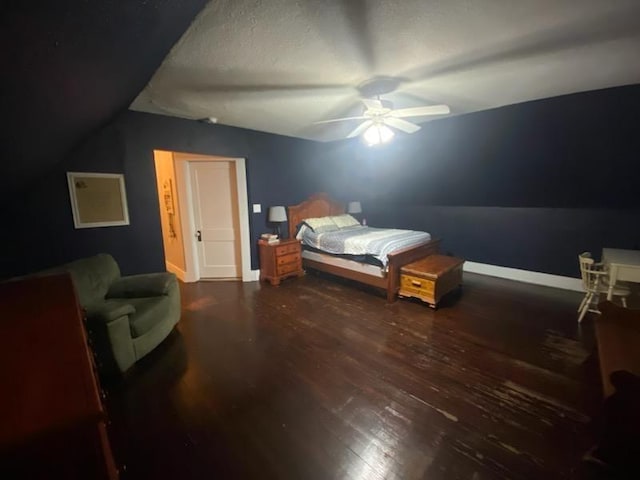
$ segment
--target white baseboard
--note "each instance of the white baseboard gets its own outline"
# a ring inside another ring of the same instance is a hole
[[[187,278],[186,272],[173,264],[167,261],[165,261],[166,270],[175,274],[181,281],[186,282],[186,278]]]
[[[166,267],[169,272],[175,273],[178,278],[185,283],[191,283],[199,281],[201,279],[194,277],[196,276],[192,274],[190,275],[169,262],[166,262]],[[250,270],[248,275],[243,275],[242,280],[243,282],[247,282],[258,281],[260,274],[260,270]]]
[[[466,261],[463,268],[464,271],[502,278],[521,282],[574,291],[583,292],[581,279],[537,272],[518,269],[474,262]],[[243,279],[243,282],[258,281],[260,276],[260,269],[250,271],[250,275]]]
[[[533,284],[574,291],[583,291],[581,279],[537,272],[518,269],[474,262],[466,261],[463,267],[464,271],[518,281]]]
[[[257,270],[250,270],[250,274],[245,276],[243,276],[243,282],[259,281],[260,271],[259,269]]]

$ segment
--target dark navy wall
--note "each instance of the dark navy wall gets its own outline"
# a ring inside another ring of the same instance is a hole
[[[597,254],[603,246],[640,249],[640,196],[638,192],[640,141],[640,87],[634,86],[567,96],[433,121],[414,135],[399,135],[390,145],[376,149],[366,147],[357,140],[322,144],[245,130],[129,111],[85,140],[65,161],[43,176],[32,180],[21,193],[2,205],[3,232],[0,255],[0,277],[35,270],[78,257],[104,251],[114,254],[126,274],[164,269],[152,150],[159,149],[247,158],[249,203],[262,203],[263,207],[295,204],[315,191],[327,191],[340,200],[361,200],[370,225],[427,230],[444,241],[444,249],[472,261],[570,276],[578,276],[576,254],[587,249]],[[131,226],[74,230],[65,174],[69,170],[125,173],[131,221]],[[258,266],[254,240],[267,229],[266,214],[250,214],[253,269]]]
[[[324,189],[341,195],[349,191],[352,199],[362,200],[371,224],[425,230],[443,239],[445,249],[473,261],[562,275],[578,276],[576,254],[587,249],[598,255],[602,247],[640,248],[640,94],[639,85],[554,98],[434,121],[423,125],[422,130],[412,135],[399,135],[387,146],[371,149],[357,140],[327,145],[322,154],[324,167],[332,175],[325,177]]]
[[[266,210],[269,205],[286,205],[296,203],[314,189],[313,169],[305,165],[313,160],[318,143],[235,128],[128,111],[84,141],[70,157],[40,178],[35,179],[7,205],[4,215],[12,235],[4,237],[0,266],[3,277],[32,271],[84,256],[102,252],[111,253],[118,261],[124,273],[133,273],[164,270],[164,261],[153,155],[153,149],[246,158],[249,203],[262,203],[263,214],[249,214],[252,243],[252,268],[258,268],[255,244],[260,233],[267,231]],[[66,176],[66,171],[78,171],[124,173],[131,225],[127,226],[75,230],[73,225]]]
[[[52,168],[70,153],[75,146],[95,129],[108,123],[120,112],[127,108],[149,81],[171,49],[207,2],[203,0],[137,0],[92,2],[85,0],[37,1],[3,1],[0,17],[0,103],[2,110],[0,121],[0,142],[3,151],[1,171],[11,179],[0,192],[0,201],[16,193],[41,172]]]

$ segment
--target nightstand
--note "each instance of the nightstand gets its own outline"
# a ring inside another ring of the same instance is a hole
[[[301,276],[305,274],[302,268],[301,245],[297,239],[286,239],[274,244],[270,244],[263,240],[259,240],[260,272],[260,280],[267,280],[273,285],[278,285],[282,279],[293,276]]]

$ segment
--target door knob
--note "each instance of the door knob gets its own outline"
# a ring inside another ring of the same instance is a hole
[[[200,242],[202,241],[202,235],[200,230],[197,230],[196,235],[197,241]]]

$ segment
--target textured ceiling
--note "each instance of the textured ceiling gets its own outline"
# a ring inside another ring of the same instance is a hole
[[[195,119],[216,117],[219,123],[292,136],[326,141],[342,138],[358,123],[314,125],[316,121],[362,113],[357,85],[375,76],[394,76],[403,81],[393,94],[385,95],[398,108],[438,103],[449,104],[454,115],[542,98],[621,85],[640,83],[640,1],[636,0],[397,0],[393,1],[339,0],[312,1],[290,0],[221,0],[208,3],[131,106],[135,110]]]

